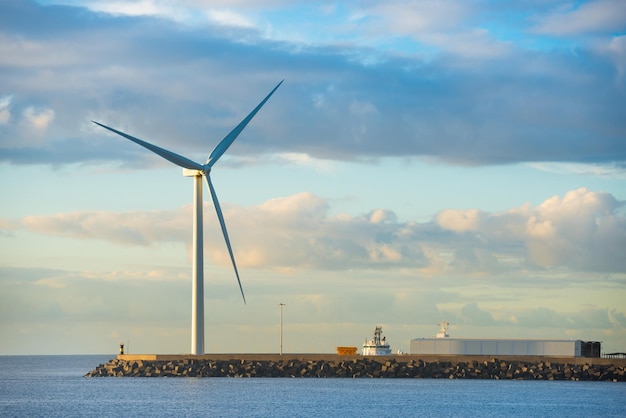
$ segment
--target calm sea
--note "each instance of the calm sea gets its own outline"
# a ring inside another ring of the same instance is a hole
[[[299,417],[316,416],[328,417],[467,416],[586,417],[626,417],[626,383],[586,382],[510,381],[426,379],[322,379],[256,378],[248,379],[226,378],[83,378],[83,374],[114,357],[108,356],[0,356],[0,417],[82,417],[86,416],[109,417],[153,416],[264,417]]]

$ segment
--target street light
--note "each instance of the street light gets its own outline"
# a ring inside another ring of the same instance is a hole
[[[285,306],[285,304],[283,303],[279,303],[280,309],[280,355],[284,354],[283,353],[283,306]]]

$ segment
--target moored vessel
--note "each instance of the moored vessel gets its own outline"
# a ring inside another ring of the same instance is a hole
[[[391,355],[392,353],[389,345],[386,341],[386,337],[382,336],[382,326],[376,326],[374,334],[374,338],[370,340],[366,340],[363,346],[362,351],[362,355],[367,356],[372,356]]]

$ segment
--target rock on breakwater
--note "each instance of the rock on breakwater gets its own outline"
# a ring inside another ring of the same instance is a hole
[[[335,377],[364,378],[419,378],[555,380],[607,381],[622,382],[626,381],[626,369],[625,365],[607,364],[585,364],[557,363],[540,360],[533,362],[498,359],[494,358],[482,361],[477,360],[465,362],[443,361],[429,362],[419,359],[399,360],[395,358],[383,359],[376,359],[369,357],[346,359],[337,356],[336,360],[321,359],[317,360],[290,359],[268,360],[234,359],[225,360],[213,359],[135,360],[114,359],[87,373],[84,377],[304,377],[331,378]]]

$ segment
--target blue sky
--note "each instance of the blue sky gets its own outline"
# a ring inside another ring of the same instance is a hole
[[[607,352],[626,349],[626,117],[626,9],[621,1],[356,1],[345,2],[229,1],[5,1],[0,3],[0,192],[0,333],[0,354],[109,353],[123,340],[133,352],[185,353],[190,347],[191,293],[190,261],[192,182],[175,167],[144,149],[89,122],[93,119],[199,161],[283,78],[282,85],[214,168],[211,175],[223,208],[248,304],[243,305],[210,199],[205,191],[205,309],[208,352],[278,352],[279,303],[285,303],[285,352],[332,352],[337,345],[359,345],[380,324],[394,349],[408,350],[410,339],[435,335],[438,321],[449,320],[451,336],[485,338],[539,338],[601,340]]]

